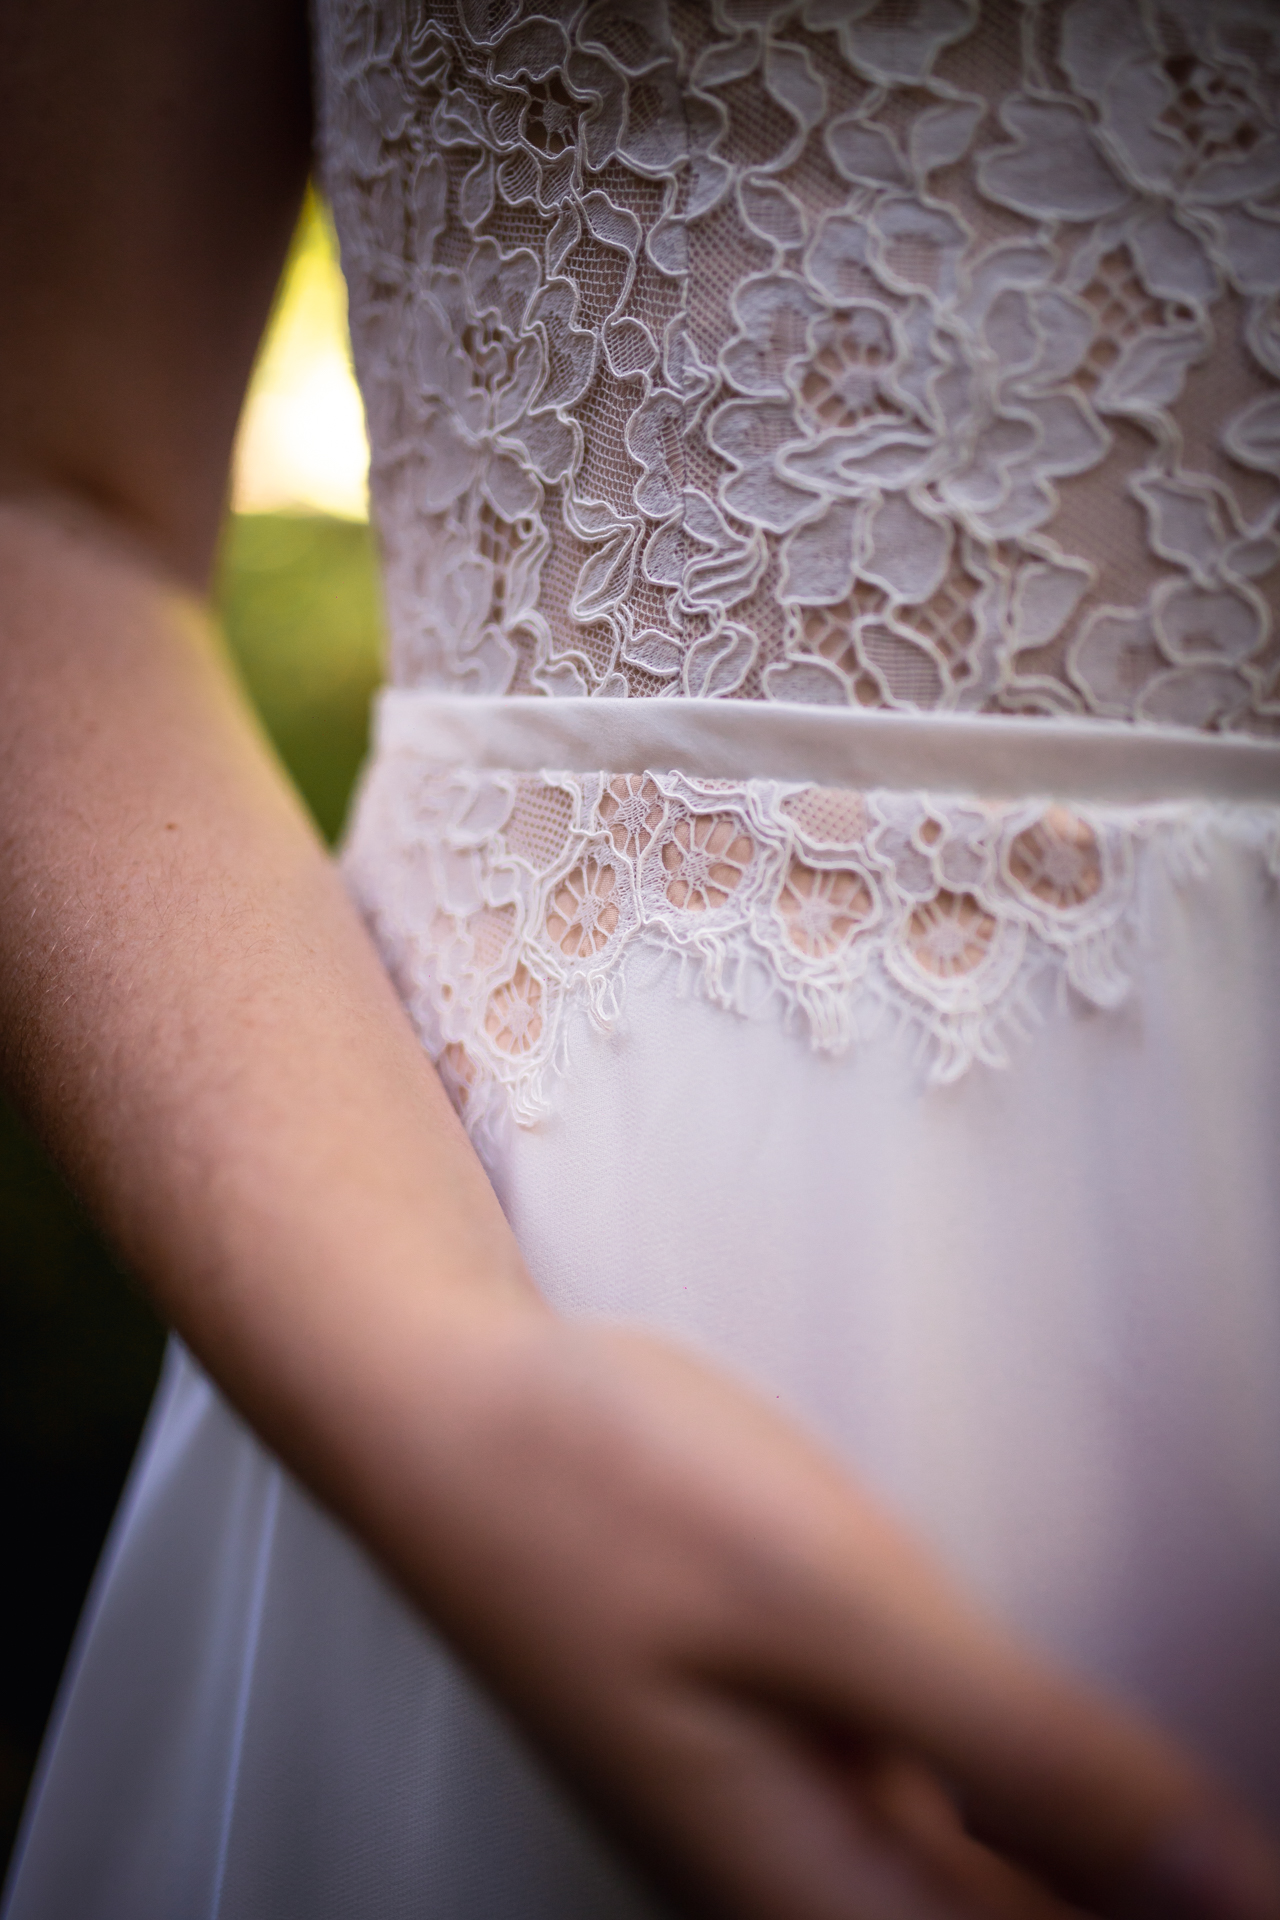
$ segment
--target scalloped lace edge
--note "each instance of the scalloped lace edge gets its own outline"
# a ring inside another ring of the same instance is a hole
[[[889,1021],[915,1034],[932,1084],[951,1083],[979,1063],[998,1069],[1055,994],[1110,1010],[1127,998],[1150,876],[1157,865],[1182,885],[1204,872],[1220,835],[1249,848],[1280,878],[1280,806],[1184,801],[1137,807],[1067,807],[1034,799],[987,802],[917,793],[859,792],[777,780],[695,780],[681,774],[428,772],[412,754],[389,751],[367,773],[343,854],[343,869],[425,1045],[472,1132],[491,1132],[504,1116],[527,1127],[548,1113],[572,1062],[580,1008],[605,1032],[622,1016],[628,965],[642,951],[671,954],[710,1001],[735,1013],[777,1018],[806,1034],[813,1049],[838,1055]]]

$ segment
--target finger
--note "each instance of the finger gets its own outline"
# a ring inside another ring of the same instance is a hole
[[[854,1767],[850,1785],[862,1806],[904,1850],[916,1859],[951,1900],[969,1912],[988,1916],[988,1920],[1078,1920],[1078,1909],[1068,1906],[1040,1881],[980,1843],[966,1831],[956,1805],[939,1781],[920,1765],[897,1755]]]
[[[610,1415],[628,1414],[639,1437],[636,1511],[643,1522],[650,1507],[661,1519],[644,1533],[649,1550],[630,1565],[651,1617],[671,1621],[670,1657],[724,1696],[788,1717],[797,1734],[823,1726],[855,1743],[911,1752],[954,1789],[975,1834],[1098,1912],[1122,1914],[1176,1895],[1225,1920],[1280,1920],[1274,1864],[1265,1842],[1171,1741],[1030,1657],[963,1596],[929,1556],[811,1442],[734,1388],[660,1348],[628,1344],[611,1380]],[[665,1419],[655,1446],[650,1417],[653,1391],[660,1390]],[[689,1568],[703,1574],[690,1601]]]
[[[1224,1920],[1280,1920],[1280,1862],[1266,1837],[1188,1755],[1153,1726],[1051,1670],[967,1601],[928,1556],[867,1502],[854,1503],[844,1579],[825,1588],[803,1635],[788,1621],[784,1657],[806,1684],[806,1703],[865,1746],[869,1738],[889,1751],[910,1751],[951,1784],[976,1835],[1096,1912],[1123,1914],[1176,1909]]]
[[[1182,1750],[1151,1725],[1033,1663],[1012,1654],[985,1664],[985,1704],[972,1703],[967,1724],[958,1720],[933,1745],[931,1756],[954,1786],[971,1832],[1012,1859],[1029,1865],[1069,1896],[1104,1914],[1183,1912],[1224,1920],[1280,1920],[1280,1865],[1266,1837]]]
[[[976,1636],[963,1666],[948,1652],[949,1694],[939,1673],[929,1714],[918,1718],[919,1751],[954,1787],[969,1827],[990,1848],[1026,1865],[1069,1897],[1102,1914],[1182,1913],[1220,1920],[1280,1920],[1280,1865],[1267,1839],[1180,1748],[1153,1727],[1081,1686],[1064,1680],[1002,1640]]]
[[[633,1746],[638,1767],[611,1809],[628,1822],[622,1835],[649,1878],[687,1920],[1067,1920],[1066,1912],[1009,1869],[983,1877],[960,1858],[961,1848],[980,1851],[961,1834],[957,1845],[922,1839],[902,1811],[859,1791],[847,1768],[832,1764],[831,1755],[772,1712],[703,1698],[687,1716],[667,1710],[655,1716],[652,1755],[646,1763]]]

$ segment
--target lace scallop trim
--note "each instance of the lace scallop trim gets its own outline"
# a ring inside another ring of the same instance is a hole
[[[695,780],[681,774],[506,774],[471,771],[425,772],[411,754],[390,751],[373,764],[354,820],[343,863],[417,1026],[470,1127],[483,1130],[505,1113],[527,1126],[549,1111],[556,1081],[570,1063],[572,1012],[581,1007],[605,1030],[620,1017],[627,957],[642,947],[680,955],[712,1002],[741,1013],[772,1013],[802,1026],[815,1049],[838,1055],[888,1015],[920,1036],[933,1083],[953,1082],[975,1063],[1006,1065],[1009,1039],[1035,1015],[1043,983],[1113,1009],[1129,992],[1128,956],[1140,919],[1145,869],[1154,856],[1189,874],[1203,861],[1206,836],[1224,831],[1250,842],[1280,875],[1280,808],[1174,803],[1141,808],[1070,808],[1035,800],[992,802],[762,780]]]

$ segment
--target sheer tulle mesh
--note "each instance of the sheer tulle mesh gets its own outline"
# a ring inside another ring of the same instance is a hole
[[[430,8],[381,0],[323,0],[324,154],[350,281],[357,362],[368,403],[398,681],[484,691],[715,696],[1101,716],[1269,732],[1280,715],[1275,634],[1280,488],[1280,15],[1269,0],[995,0],[714,0],[440,0]]]

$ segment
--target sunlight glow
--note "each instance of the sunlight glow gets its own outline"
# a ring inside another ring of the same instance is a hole
[[[368,452],[361,401],[352,370],[347,331],[346,294],[329,217],[313,195],[309,195],[274,311],[253,375],[241,419],[233,462],[232,507],[236,513],[307,509],[354,519],[366,519]]]

